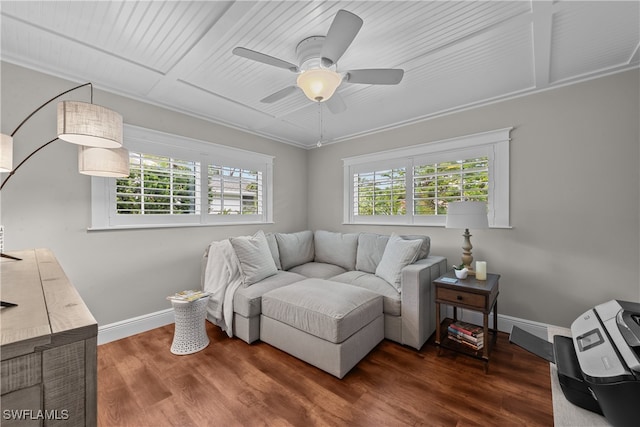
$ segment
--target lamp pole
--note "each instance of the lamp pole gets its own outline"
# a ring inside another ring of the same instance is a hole
[[[0,185],[0,192],[4,187],[8,181],[23,164],[40,151],[61,137],[69,142],[94,147],[117,148],[122,146],[122,117],[117,113],[112,112],[101,106],[101,113],[105,112],[110,113],[105,127],[109,130],[118,131],[113,133],[119,134],[119,139],[117,136],[113,138],[106,138],[103,133],[87,135],[85,132],[80,133],[83,138],[77,139],[78,133],[74,132],[75,128],[71,126],[71,133],[63,130],[64,136],[60,133],[54,138],[38,147],[28,155],[14,169],[12,166],[12,157],[8,163],[2,162],[2,170],[9,173]],[[2,133],[2,146],[5,151],[9,145],[10,150],[3,153],[6,155],[12,156],[13,137],[24,124],[32,117],[43,108],[60,97],[68,93],[86,86],[90,86],[90,105],[93,106],[93,85],[89,82],[77,86],[67,90],[53,97],[42,104],[27,116],[8,137]],[[4,254],[0,248],[0,257],[21,261],[21,259],[10,255]],[[16,306],[16,304],[5,301],[0,301],[0,305],[4,307],[9,307]],[[93,142],[95,138],[102,143],[93,145],[95,144],[86,143],[88,139]],[[124,172],[119,170],[110,176],[121,176]],[[106,139],[109,141],[109,145],[102,145]],[[65,105],[66,101],[62,103],[64,112],[66,113]],[[71,114],[70,117],[76,118],[76,114]],[[83,104],[79,102],[69,103],[72,104]],[[66,127],[67,122],[65,117],[64,124]],[[72,135],[76,138],[69,139]],[[108,137],[113,135],[107,133]],[[95,114],[95,109],[91,111]],[[112,142],[117,145],[111,145]]]

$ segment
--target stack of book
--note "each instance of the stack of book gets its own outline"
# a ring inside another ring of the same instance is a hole
[[[185,302],[189,302],[197,300],[211,295],[212,293],[199,290],[186,290],[177,293],[173,295],[167,297],[168,300]]]
[[[468,347],[474,350],[479,350],[483,348],[484,340],[483,327],[460,321],[456,321],[451,323],[448,327],[448,336],[450,339]]]

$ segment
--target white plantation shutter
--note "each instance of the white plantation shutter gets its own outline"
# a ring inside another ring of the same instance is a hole
[[[250,170],[219,165],[210,165],[208,169],[208,181],[209,185],[208,198],[208,213],[222,215],[261,215],[263,212],[263,190],[262,171]]]
[[[272,173],[273,157],[235,148],[125,125],[124,144],[130,151],[130,176],[124,179],[92,177],[92,229],[210,225],[241,223],[263,223],[272,221]]]
[[[444,225],[448,203],[452,201],[467,200],[487,202],[490,227],[509,227],[509,134],[511,127],[494,131],[471,135],[343,159],[344,165],[344,223],[356,224]]]
[[[448,202],[466,200],[489,202],[489,161],[487,156],[477,158],[463,159],[413,166],[413,215],[446,215]]]
[[[200,163],[195,161],[182,160],[161,156],[134,152],[130,152],[130,166],[131,172],[129,178],[116,179],[116,215],[200,215]]]
[[[403,215],[406,210],[406,168],[392,168],[383,170],[376,170],[368,172],[353,173],[353,188],[354,193],[353,202],[353,215]]]

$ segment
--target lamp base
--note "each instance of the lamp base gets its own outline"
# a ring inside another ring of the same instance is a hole
[[[470,241],[471,233],[470,235],[468,227],[463,234],[464,239],[464,243],[462,247],[463,253],[461,260],[467,269],[472,270],[473,258],[471,251],[473,247]]]

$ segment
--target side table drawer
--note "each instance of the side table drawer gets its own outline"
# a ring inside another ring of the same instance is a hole
[[[440,300],[444,302],[448,301],[457,304],[463,304],[472,307],[476,307],[482,311],[486,306],[486,300],[485,296],[473,293],[463,292],[455,290],[442,288],[436,288],[436,299]]]

